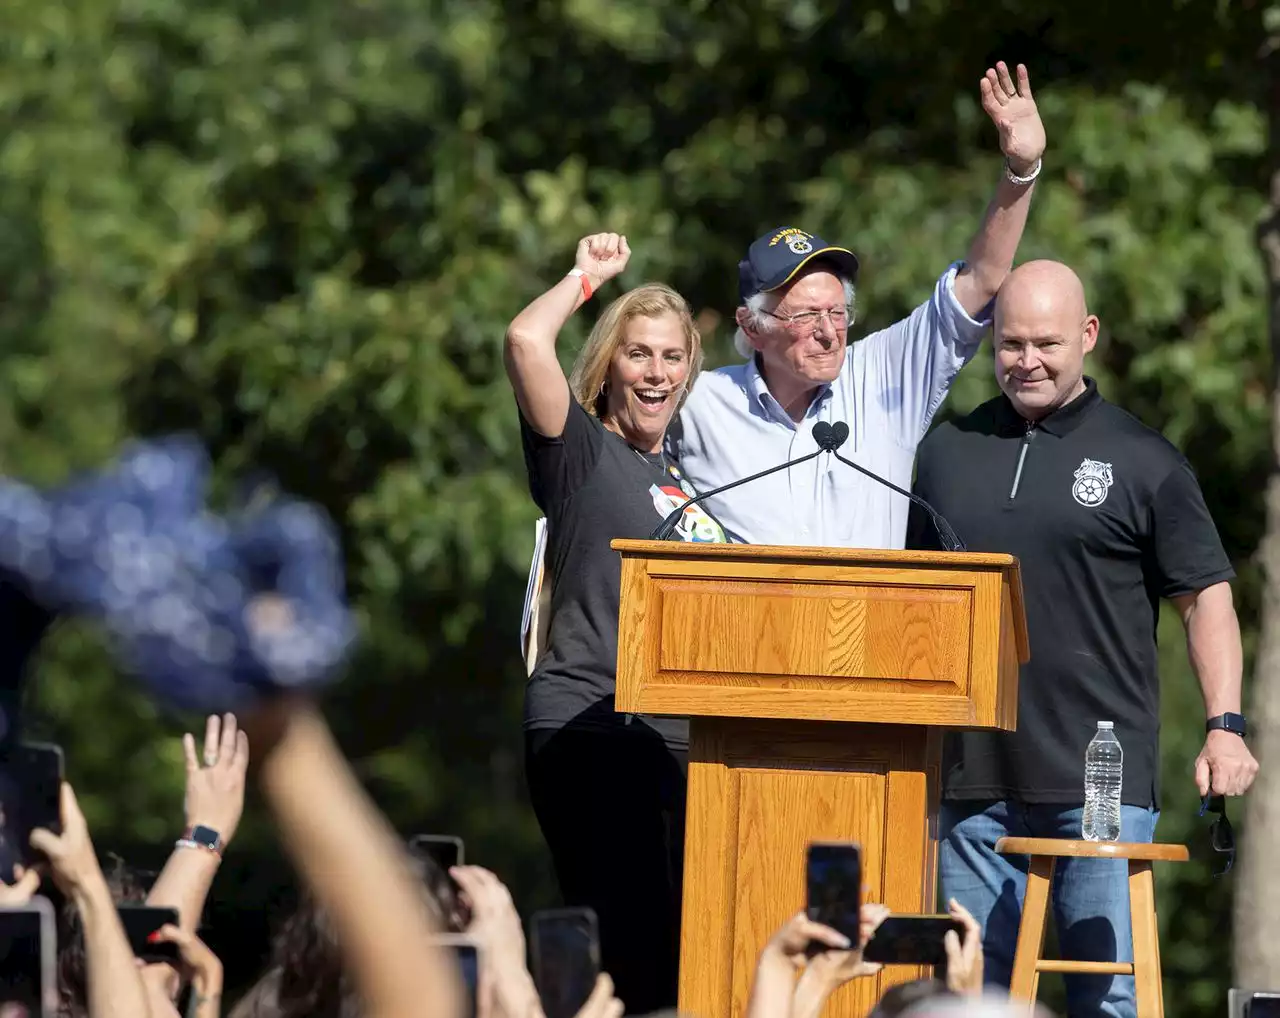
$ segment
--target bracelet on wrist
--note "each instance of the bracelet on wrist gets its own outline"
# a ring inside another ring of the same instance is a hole
[[[1008,180],[1012,183],[1019,186],[1026,186],[1034,182],[1040,174],[1042,166],[1042,159],[1038,158],[1028,174],[1024,176],[1016,175],[1007,159],[1004,164],[1005,174]]]
[[[586,272],[580,268],[574,267],[569,271],[568,275],[578,277],[580,281],[583,293],[584,302],[590,300],[593,295],[594,290]]]

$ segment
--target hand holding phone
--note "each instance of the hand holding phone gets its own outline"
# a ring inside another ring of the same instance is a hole
[[[531,923],[531,949],[534,979],[546,1018],[574,1018],[586,1003],[595,988],[600,969],[599,934],[596,914],[588,907],[539,911],[533,915]]]
[[[981,993],[984,985],[984,959],[981,926],[968,910],[963,907],[955,898],[949,900],[949,916],[962,928],[944,933],[944,946],[947,960],[945,965],[937,970],[937,975],[945,978],[948,986],[952,991],[963,996]]]
[[[178,944],[168,941],[154,941],[151,936],[166,925],[179,926],[179,914],[177,909],[135,905],[119,905],[118,910],[128,941],[135,957],[147,963],[166,962],[177,965],[181,959]]]

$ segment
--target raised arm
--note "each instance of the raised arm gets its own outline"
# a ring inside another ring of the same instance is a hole
[[[626,267],[631,252],[624,235],[602,233],[583,238],[578,245],[574,266],[579,274],[570,273],[530,304],[510,323],[506,334],[504,361],[521,411],[529,425],[539,434],[551,438],[561,436],[570,407],[571,394],[556,352],[557,336],[573,313],[603,284],[617,275]]]
[[[980,84],[983,107],[996,126],[1006,163],[999,185],[969,250],[965,266],[954,280],[954,293],[958,302],[971,317],[976,317],[997,293],[1011,267],[1026,224],[1034,183],[1046,142],[1044,127],[1034,100],[1025,66],[1017,65],[1015,83],[1004,62],[998,62],[995,69],[988,69]],[[1033,179],[1029,182],[1016,182],[1012,177]]]
[[[70,784],[63,783],[61,790],[62,834],[56,835],[45,829],[36,829],[31,836],[31,845],[48,858],[54,881],[75,907],[80,917],[84,937],[88,1018],[145,1018],[150,1012],[145,988],[106,880],[98,863],[85,820]]]
[[[330,920],[368,1018],[457,1018],[462,1012],[462,985],[453,959],[433,943],[436,930],[402,842],[361,787],[317,709],[303,701],[282,700],[267,704],[245,722],[258,765],[260,788],[275,819],[285,849]]]

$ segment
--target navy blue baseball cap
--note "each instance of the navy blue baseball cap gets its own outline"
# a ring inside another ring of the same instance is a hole
[[[819,237],[794,227],[781,227],[760,237],[750,245],[746,258],[739,263],[740,285],[740,298],[743,302],[756,294],[774,290],[790,281],[802,268],[816,259],[830,260],[852,281],[856,279],[859,264],[855,255],[848,249],[831,245]]]

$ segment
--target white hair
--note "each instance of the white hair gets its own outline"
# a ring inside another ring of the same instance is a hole
[[[773,295],[775,308],[781,298],[776,296],[773,291],[756,293],[747,299],[744,305],[753,326],[757,328],[762,327],[767,302]],[[734,345],[738,354],[746,360],[754,355],[754,348],[742,327],[738,326],[734,336]],[[852,314],[855,304],[856,291],[853,282],[842,275],[838,275],[844,289],[846,306],[850,308],[852,321]]]
[[[1007,994],[985,990],[979,998],[968,997],[956,999],[934,998],[919,1001],[903,1012],[904,1018],[984,1018],[1054,1018],[1042,1004],[1011,1000]]]

